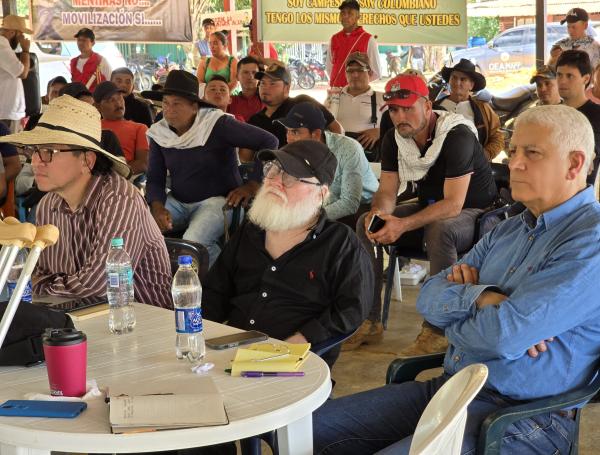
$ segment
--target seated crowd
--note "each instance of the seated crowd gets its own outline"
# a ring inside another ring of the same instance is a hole
[[[380,67],[363,52],[352,52],[338,67],[345,84],[322,104],[307,95],[290,96],[292,77],[284,63],[249,56],[238,60],[226,54],[227,36],[212,29],[207,42],[212,56],[202,58],[196,75],[173,69],[161,84],[139,95],[133,92],[133,75],[128,68],[109,69],[102,57],[92,51],[94,32],[83,28],[77,35],[81,56],[72,60],[73,82],[57,77],[47,84],[46,103],[39,115],[29,116],[23,132],[11,116],[0,115],[0,198],[6,198],[10,185],[40,194],[32,214],[37,224],[55,224],[61,232],[57,245],[42,252],[32,279],[34,294],[87,297],[106,294],[104,266],[111,238],[122,237],[132,261],[136,301],[172,310],[170,262],[164,238],[178,236],[202,245],[208,253],[208,273],[203,279],[203,317],[294,343],[319,343],[338,336],[350,337],[323,357],[331,367],[341,351],[382,341],[383,246],[393,245],[400,253],[418,251],[430,262],[430,276],[420,291],[416,306],[424,319],[418,339],[400,352],[403,357],[446,352],[443,375],[428,381],[393,385],[326,402],[314,415],[314,445],[316,454],[407,453],[418,421],[431,398],[451,376],[472,363],[486,363],[489,379],[470,407],[461,453],[474,452],[481,421],[490,413],[508,405],[566,392],[591,382],[600,354],[600,304],[594,297],[600,290],[600,208],[594,192],[600,158],[600,68],[591,66],[597,47],[557,46],[548,65],[538,68],[531,78],[540,101],[517,118],[507,152],[512,201],[524,205],[523,212],[497,224],[477,242],[479,218],[500,201],[490,162],[506,148],[499,118],[490,105],[474,95],[486,86],[486,79],[468,59],[440,71],[451,90],[433,102],[422,73],[413,70],[388,80],[383,94],[370,86]],[[502,450],[511,453],[567,453],[576,436],[573,415],[568,410],[532,417],[509,427]],[[29,63],[12,52],[18,42],[25,52],[30,46],[23,23],[5,18],[0,34],[1,55],[11,59],[11,77],[16,80],[26,75]],[[587,24],[587,16],[569,12],[566,22]],[[378,231],[369,228],[375,215],[384,222]],[[21,110],[22,91],[14,90],[15,106]],[[369,161],[381,163],[378,177]],[[22,170],[18,152],[28,160]]]

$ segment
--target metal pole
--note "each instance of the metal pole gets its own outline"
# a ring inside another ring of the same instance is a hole
[[[4,287],[13,264],[20,249],[20,246],[10,245],[4,245],[0,254],[0,258],[1,262],[0,269],[0,292]]]
[[[547,9],[546,0],[536,0],[536,69],[544,65],[546,50],[547,36],[546,29]]]

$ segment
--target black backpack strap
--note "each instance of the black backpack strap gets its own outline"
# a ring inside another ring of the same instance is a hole
[[[374,90],[371,96],[371,122],[376,128],[377,122],[377,106],[376,93]]]
[[[44,357],[42,339],[42,335],[32,336],[17,342],[11,344],[7,346],[3,346],[0,350],[0,366],[30,366],[44,361]]]

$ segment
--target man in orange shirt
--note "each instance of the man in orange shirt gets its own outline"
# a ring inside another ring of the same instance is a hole
[[[99,84],[93,94],[95,105],[102,116],[102,129],[112,130],[118,138],[124,153],[125,158],[133,173],[137,174],[146,172],[148,164],[148,152],[149,148],[146,133],[147,129],[146,125],[128,120],[124,119],[125,109],[125,103],[123,94],[113,82],[106,81]]]

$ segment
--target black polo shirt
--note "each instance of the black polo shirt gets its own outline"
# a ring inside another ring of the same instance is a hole
[[[593,166],[592,173],[588,175],[587,180],[588,184],[594,185],[598,171],[600,160],[600,105],[599,105],[589,100],[578,108],[576,109],[585,115],[591,124],[594,133],[595,143],[595,156],[593,162]]]
[[[151,127],[153,123],[153,118],[151,109],[149,105],[143,101],[136,98],[133,93],[124,98],[125,102],[125,112],[124,116],[126,120],[130,120],[135,122],[144,124],[148,127]]]
[[[484,156],[481,146],[477,138],[467,126],[461,124],[450,130],[445,139],[438,157],[434,164],[430,167],[425,177],[417,182],[419,203],[423,206],[444,199],[443,187],[445,179],[459,177],[472,174],[463,208],[485,208],[490,206],[497,197],[497,190],[488,160]],[[393,172],[398,172],[398,148],[395,138],[395,129],[391,129],[386,133],[382,145],[382,171]],[[423,157],[431,144],[430,141],[421,152]],[[436,137],[434,132],[432,137]]]
[[[333,336],[351,332],[360,326],[371,308],[373,296],[373,273],[370,258],[353,231],[345,225],[328,219],[322,214],[320,220],[303,241],[277,259],[273,260],[265,248],[265,232],[250,222],[243,224],[225,247],[220,256],[210,270],[203,284],[203,316],[207,319],[219,322],[228,321],[229,325],[247,330],[254,329],[283,340],[298,332],[302,333],[310,343],[325,341]]]
[[[271,117],[266,115],[266,107],[259,112],[253,115],[247,122],[271,133],[277,137],[279,141],[279,148],[287,144],[286,128],[281,123],[273,121],[285,117],[294,105],[303,102],[309,102],[313,103],[322,110],[327,126],[335,120],[334,116],[326,108],[313,98],[307,95],[299,95],[293,98],[287,98],[276,110]]]

